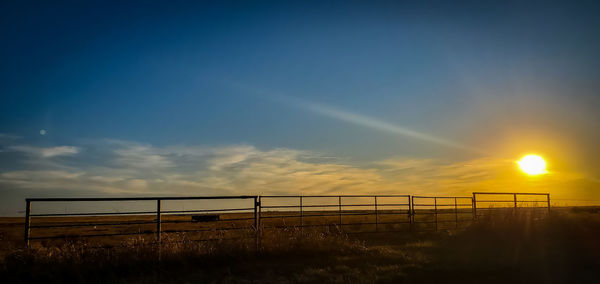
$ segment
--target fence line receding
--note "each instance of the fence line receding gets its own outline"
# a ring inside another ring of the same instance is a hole
[[[302,232],[307,228],[335,228],[346,233],[379,232],[422,230],[457,229],[475,220],[486,211],[493,209],[521,208],[550,210],[550,195],[546,193],[496,193],[474,192],[472,197],[457,196],[369,195],[268,195],[173,197],[91,198],[26,198],[24,242],[28,245],[32,239],[50,243],[54,240],[81,238],[108,237],[117,241],[118,237],[136,235],[157,241],[171,234],[186,233],[187,238],[199,241],[238,239],[255,239],[257,243],[263,232],[284,228],[296,228]],[[57,212],[55,208],[60,203],[67,207],[78,205],[80,210],[75,212]],[[44,205],[55,211],[39,213]],[[128,209],[125,211],[117,210],[115,206]],[[100,208],[95,211],[94,204]],[[105,210],[112,207],[112,211]]]
[[[550,193],[531,193],[509,192],[473,192],[473,214],[474,218],[490,212],[500,212],[508,210],[525,209],[532,213],[550,213]]]

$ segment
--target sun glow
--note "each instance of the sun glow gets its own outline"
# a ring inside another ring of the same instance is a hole
[[[532,155],[527,155],[522,158],[517,163],[522,171],[529,175],[539,175],[547,173],[545,160],[541,156],[530,154]]]

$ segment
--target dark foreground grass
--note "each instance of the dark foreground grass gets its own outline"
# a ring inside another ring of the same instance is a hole
[[[2,263],[1,276],[5,283],[33,282],[40,283],[69,282],[104,283],[108,282],[119,283],[303,283],[485,283],[597,283],[600,276],[600,214],[591,211],[557,213],[545,220],[535,221],[525,214],[514,214],[486,217],[476,224],[461,232],[378,234],[349,237],[335,232],[300,232],[292,229],[266,235],[257,254],[254,240],[229,242],[191,242],[183,235],[172,235],[159,246],[141,239],[132,239],[112,249],[96,249],[85,243],[71,243],[59,248],[14,249],[7,254]]]
[[[512,214],[486,217],[469,229],[454,236],[440,239],[436,247],[427,253],[431,257],[429,262],[411,273],[409,279],[414,282],[449,281],[455,283],[580,283],[598,283],[600,275],[600,215],[592,211],[574,212],[557,212],[549,218],[537,222],[525,214]]]

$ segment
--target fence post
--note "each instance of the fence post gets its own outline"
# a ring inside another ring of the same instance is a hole
[[[548,214],[550,214],[551,207],[550,202],[550,194],[547,194],[547,200]]]
[[[339,204],[339,225],[341,231],[342,228],[342,201],[341,203],[342,197],[340,196],[338,196]]]
[[[438,221],[437,204],[437,197],[434,197],[434,205],[435,221],[435,230],[437,233],[438,229]]]
[[[455,207],[454,205],[455,209],[455,216],[456,228],[458,228],[458,212],[457,203],[457,199],[458,198],[454,197],[455,205],[454,203]]]
[[[415,217],[414,200],[414,196],[409,196],[409,215],[411,228],[414,229],[415,225]]]
[[[517,194],[515,193],[513,194],[514,198],[514,207],[516,211],[517,208]]]
[[[25,222],[24,240],[27,247],[29,247],[30,226],[31,220],[30,216],[31,208],[31,201],[28,199],[26,199]]]
[[[259,196],[254,196],[253,199],[254,206],[253,214],[254,212],[254,217],[255,237],[255,242],[256,250],[258,251],[260,247],[260,236],[261,232],[260,225],[260,212],[258,211],[259,207],[260,209],[261,201]]]
[[[263,226],[262,221],[262,196],[258,196],[258,225],[260,229],[261,233],[262,233]],[[255,210],[257,206],[256,201],[255,200]]]
[[[378,232],[378,215],[377,200],[377,196],[374,196],[374,201],[375,215],[376,219],[375,217],[376,232]]]
[[[259,200],[257,196],[254,196],[253,199],[254,206],[253,210],[254,218],[254,226],[256,231],[258,231],[259,227],[259,219],[258,212]]]
[[[477,193],[473,192],[472,205],[472,214],[473,220],[475,220],[477,216],[477,207],[476,194]]]
[[[160,243],[161,239],[161,200],[159,199],[157,199],[156,210],[156,238],[159,243]]]
[[[303,196],[298,197],[300,198],[300,224],[301,222],[300,227],[301,233],[303,234],[304,223],[303,220]]]

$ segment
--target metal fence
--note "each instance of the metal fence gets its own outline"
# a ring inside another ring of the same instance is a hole
[[[260,209],[259,207],[260,225],[263,230],[290,227],[296,227],[302,230],[307,227],[332,227],[342,228],[347,232],[360,232],[378,231],[382,228],[389,232],[395,225],[410,224],[411,200],[409,195],[334,195],[286,196],[259,196]]]
[[[518,209],[522,212],[527,211],[533,213],[541,212],[546,213],[550,212],[550,193],[525,193],[513,192],[509,193],[501,192],[473,192],[473,216],[476,218],[487,213],[495,213],[509,210],[514,211]]]
[[[434,226],[434,230],[438,231],[440,227],[446,224],[454,224],[455,229],[464,224],[469,224],[472,222],[474,209],[473,204],[473,199],[470,197],[459,197],[457,196],[449,197],[412,196],[412,222],[415,226],[424,225],[430,225]],[[467,214],[467,218],[463,217]]]
[[[30,198],[26,200],[24,241],[28,245],[31,240],[68,239],[74,237],[81,238],[126,236],[133,235],[154,235],[159,242],[164,234],[175,233],[189,233],[199,235],[199,240],[210,240],[206,235],[217,236],[219,240],[229,238],[247,238],[250,231],[251,237],[255,237],[258,226],[258,196],[206,196],[204,197],[148,197],[126,198]],[[81,202],[85,203],[98,202],[125,203],[130,201],[141,202],[150,202],[155,204],[154,210],[139,210],[119,212],[42,213],[32,214],[32,204],[66,202],[70,203]],[[224,208],[188,210],[165,210],[164,206],[166,202],[197,201],[209,201],[213,202],[218,201],[245,201],[246,204]],[[189,217],[193,214],[218,214],[219,218],[197,221]],[[32,236],[31,230],[44,231],[41,235]],[[67,228],[71,230],[78,229],[74,232],[66,232]],[[227,218],[220,218],[224,212]],[[238,231],[234,234],[229,234],[230,231]]]
[[[262,232],[282,228],[297,228],[302,231],[306,228],[336,228],[344,233],[383,232],[430,229],[456,229],[475,220],[484,210],[494,209],[519,208],[550,209],[550,196],[546,193],[492,193],[474,192],[472,197],[452,197],[393,195],[331,195],[289,196],[285,195],[255,196],[152,197],[115,198],[26,198],[24,242],[28,245],[33,240],[42,240],[103,237],[112,237],[138,235],[157,241],[169,234],[185,233],[199,241],[255,238],[257,244]],[[58,213],[54,211],[37,213],[45,204],[51,206],[61,204],[81,204],[79,212]],[[144,203],[147,207],[128,205],[128,211],[105,211],[106,208],[119,203],[122,209],[126,202]],[[189,204],[176,204],[180,202],[205,202],[189,208]],[[482,195],[504,197],[495,199],[480,199]],[[33,203],[40,207],[32,214]],[[101,210],[94,210],[93,204],[100,205]],[[542,201],[546,206],[538,206]],[[502,206],[482,206],[483,204]]]

